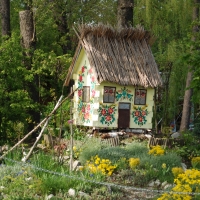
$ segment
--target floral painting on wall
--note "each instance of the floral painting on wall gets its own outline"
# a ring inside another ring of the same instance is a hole
[[[115,104],[110,105],[104,104],[100,104],[100,106],[98,110],[99,115],[100,119],[100,122],[103,124],[109,125],[108,126],[112,124],[116,121],[115,117],[116,109],[117,111],[116,106]]]
[[[133,95],[132,95],[130,90],[125,87],[123,89],[122,87],[120,91],[119,89],[116,93],[116,99],[117,101],[127,99],[130,101],[132,101]]]
[[[84,123],[90,123],[91,115],[91,109],[90,104],[82,102],[81,100],[78,105],[79,119]]]
[[[82,66],[80,72],[79,70],[78,83],[78,106],[79,120],[83,123],[90,123],[92,118],[93,107],[95,94],[96,93],[95,88],[96,80],[93,73],[93,69],[91,68],[87,70],[87,66]],[[91,76],[90,77],[90,84],[91,82],[90,90],[90,102],[88,103],[82,101],[83,90],[84,84],[84,77],[87,75]]]
[[[133,109],[132,116],[134,120],[135,124],[139,125],[140,126],[144,125],[145,123],[146,125],[148,112],[147,109],[147,105],[143,106],[135,106],[134,104]]]

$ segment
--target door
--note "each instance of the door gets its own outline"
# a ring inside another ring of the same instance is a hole
[[[130,103],[119,103],[118,118],[118,128],[129,128],[130,122]]]

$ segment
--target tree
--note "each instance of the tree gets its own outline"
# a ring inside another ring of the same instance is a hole
[[[118,28],[125,27],[133,26],[133,0],[118,0],[118,7],[117,18]]]
[[[193,77],[193,73],[192,66],[188,66],[188,71],[186,83],[186,90],[185,90],[183,106],[182,116],[180,128],[180,132],[187,130],[189,127],[191,111],[192,104],[191,99],[192,101],[192,91],[191,84]],[[193,9],[192,18],[194,22],[199,19],[199,12],[200,0],[194,0],[194,5]],[[199,33],[199,28],[195,23],[192,30],[193,34],[191,40],[194,41],[196,40],[196,36],[195,36],[198,31]],[[190,47],[193,48],[195,47]]]
[[[36,42],[35,28],[33,18],[33,12],[30,10],[19,11],[20,22],[21,42],[22,46],[24,49],[24,59],[23,61],[25,66],[27,70],[31,70],[32,68],[32,60],[35,48]],[[26,90],[27,90],[30,96],[30,97],[35,104],[39,103],[39,90],[38,88],[39,84],[38,75],[36,74],[32,74],[32,80],[28,83],[27,84]],[[35,107],[29,109],[29,113],[31,117],[28,129],[29,131],[33,129],[35,124],[38,124],[40,121],[40,114],[39,110]]]
[[[11,35],[10,24],[10,0],[1,0],[0,3],[1,16],[2,32],[2,36],[9,36]]]

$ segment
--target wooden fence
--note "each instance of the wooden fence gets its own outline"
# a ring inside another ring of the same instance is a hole
[[[165,147],[163,148],[169,147],[169,148],[173,147],[177,145],[184,145],[184,140],[182,139],[166,138],[157,138],[151,137],[150,139],[149,137],[148,146],[149,147],[159,145]]]

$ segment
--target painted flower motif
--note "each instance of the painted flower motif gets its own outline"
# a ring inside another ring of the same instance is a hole
[[[91,78],[92,83],[93,82],[95,82],[95,77],[93,75]]]
[[[88,71],[89,74],[92,74],[93,70],[91,67]]]
[[[78,96],[81,97],[82,95],[82,90],[78,90]]]
[[[89,103],[86,107],[86,110],[89,111],[90,111],[90,105]]]
[[[82,107],[82,113],[85,113],[85,107]]]
[[[90,92],[92,93],[91,96],[94,97],[95,97],[96,92],[97,91],[93,90]]]
[[[135,116],[139,116],[140,114],[140,112],[139,111],[135,111]]]
[[[111,119],[112,119],[110,115],[107,115],[106,117],[106,121],[111,121]]]
[[[144,116],[146,115],[146,111],[142,111],[141,113],[143,117]]]
[[[101,114],[104,115],[106,114],[106,110],[104,109],[102,109]]]
[[[143,120],[142,116],[141,118],[140,116],[138,119],[139,122],[142,122]]]
[[[109,105],[104,104],[100,104],[100,108],[98,109],[100,120],[101,123],[106,125],[109,126],[115,122],[116,121],[115,116],[116,110],[117,112],[116,106],[115,104]]]
[[[83,80],[83,78],[80,74],[79,79],[79,81],[82,82]]]
[[[89,119],[89,113],[87,111],[84,115],[84,117],[86,120]]]
[[[85,67],[83,65],[81,70],[83,74],[85,71]]]
[[[146,105],[141,107],[139,106],[135,106],[134,104],[133,109],[134,111],[132,112],[132,116],[134,120],[135,123],[141,126],[145,124],[147,122],[147,118],[146,120],[148,114],[147,107]]]
[[[111,108],[108,108],[108,113],[111,114],[114,112],[113,108],[109,107]]]

